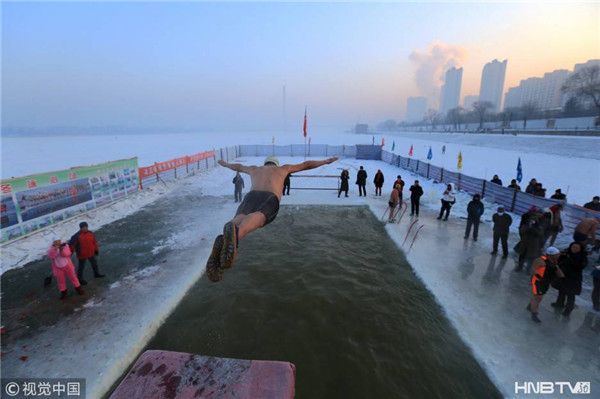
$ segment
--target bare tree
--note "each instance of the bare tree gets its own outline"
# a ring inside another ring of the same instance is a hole
[[[570,75],[566,80],[561,89],[565,93],[573,94],[573,95],[582,99],[591,99],[596,107],[599,114],[600,114],[600,65],[594,65],[593,66],[585,67]]]
[[[483,125],[485,117],[486,114],[488,109],[492,109],[494,106],[491,102],[487,101],[478,101],[474,103],[473,104],[473,109],[476,115],[478,116],[479,120],[479,129],[483,129]]]
[[[436,126],[439,122],[440,115],[439,112],[433,109],[428,109],[425,115],[425,120],[429,122],[432,126],[432,130],[435,130]]]
[[[447,121],[452,124],[455,130],[459,129],[463,119],[464,113],[464,109],[459,106],[449,110],[447,114]]]
[[[520,107],[520,109],[523,119],[523,128],[526,129],[527,122],[530,117],[536,113],[539,109],[538,104],[534,101],[528,101]]]

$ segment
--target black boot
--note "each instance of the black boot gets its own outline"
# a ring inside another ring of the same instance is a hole
[[[59,299],[62,300],[64,300],[67,296],[67,291],[65,290],[60,292],[62,293],[61,294]]]
[[[541,323],[541,321],[537,316],[537,312],[532,312],[531,317],[532,321],[533,321],[537,323]]]
[[[84,295],[84,291],[80,288],[82,287],[76,287],[75,289],[79,296],[80,295]]]

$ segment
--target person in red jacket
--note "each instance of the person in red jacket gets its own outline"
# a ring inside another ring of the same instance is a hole
[[[69,243],[72,252],[76,252],[78,260],[78,269],[77,276],[79,281],[82,285],[86,285],[87,283],[83,278],[83,272],[86,261],[90,260],[94,274],[95,279],[96,278],[106,277],[99,272],[96,257],[98,254],[98,245],[94,234],[88,230],[88,226],[87,222],[82,222],[79,224],[80,230],[72,236]]]

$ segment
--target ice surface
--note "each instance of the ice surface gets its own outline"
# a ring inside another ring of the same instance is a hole
[[[432,164],[456,171],[458,152],[463,152],[463,167],[461,172],[474,177],[490,179],[494,174],[498,174],[506,186],[515,177],[518,158],[522,158],[524,186],[532,177],[543,183],[549,197],[558,188],[568,195],[569,203],[584,204],[600,193],[600,137],[566,137],[433,133],[409,133],[387,132],[371,135],[350,134],[331,129],[310,129],[312,144],[348,145],[359,144],[371,144],[374,136],[376,145],[381,143],[381,137],[385,138],[385,150],[390,151],[395,141],[395,154],[407,156],[411,145],[414,145],[414,159],[425,161],[430,145],[434,155]],[[275,145],[300,144],[304,142],[301,134],[252,132],[228,132],[222,133],[125,135],[111,136],[106,135],[74,136],[61,138],[53,137],[2,137],[2,178],[14,177],[138,156],[140,166],[147,166],[153,163],[221,147],[243,144],[258,144],[271,145],[271,139],[275,137]],[[73,148],[93,148],[94,151],[73,151]],[[441,146],[446,144],[446,155],[441,154]],[[69,146],[63,145],[68,140]]]

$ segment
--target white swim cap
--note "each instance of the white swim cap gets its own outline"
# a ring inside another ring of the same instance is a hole
[[[264,164],[272,163],[276,165],[277,166],[279,166],[279,161],[277,157],[273,156],[267,156],[264,161]]]
[[[560,252],[557,248],[553,247],[548,247],[546,250],[546,254],[549,255],[556,255],[560,254]]]

